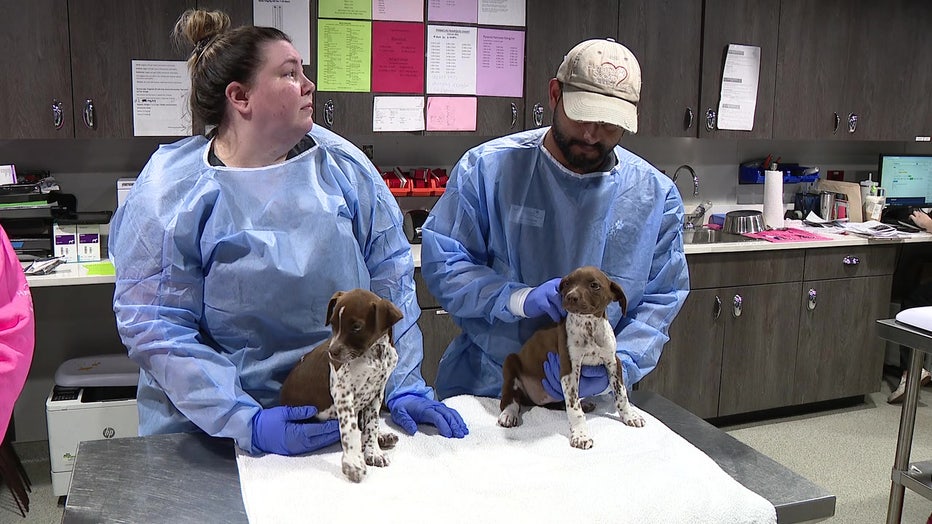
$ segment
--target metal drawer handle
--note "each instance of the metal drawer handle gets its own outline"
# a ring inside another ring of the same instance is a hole
[[[90,99],[86,99],[83,112],[83,120],[86,126],[91,129],[95,129],[95,111],[93,101]]]
[[[328,99],[324,105],[324,115],[325,123],[328,127],[332,127],[334,122],[334,103],[332,99]]]
[[[713,131],[716,126],[716,120],[717,118],[716,111],[710,108],[706,111],[706,127],[707,131]]]
[[[808,299],[807,304],[808,310],[812,311],[816,308],[817,302],[817,293],[815,289],[810,288],[808,292]]]
[[[742,306],[743,300],[741,296],[736,294],[733,300],[733,316],[736,318],[741,316],[742,312]]]
[[[518,112],[516,104],[512,102],[511,105],[511,111],[512,117],[511,124],[510,128],[514,128],[516,124],[518,115]]]
[[[533,107],[533,119],[536,126],[539,127],[543,124],[543,112],[544,111],[543,107],[540,103],[536,103]]]
[[[855,133],[859,117],[857,114],[851,113],[848,116],[848,130],[849,134]]]
[[[449,315],[449,314],[446,310],[442,309],[439,309],[435,311],[435,315],[440,316]]]
[[[853,265],[858,265],[860,262],[859,258],[854,256],[845,256],[843,259],[843,264],[846,265],[852,266]]]
[[[713,310],[713,320],[719,319],[722,311],[722,302],[719,296],[716,295],[714,299]]]
[[[64,121],[63,112],[63,107],[62,102],[57,99],[53,99],[52,107],[53,117],[53,125],[55,129],[62,129]]]
[[[687,130],[691,128],[694,122],[694,112],[691,108],[687,107],[686,109],[684,123]]]
[[[840,123],[840,118],[839,113],[835,112],[833,113],[834,117],[834,123],[832,135],[836,134]]]

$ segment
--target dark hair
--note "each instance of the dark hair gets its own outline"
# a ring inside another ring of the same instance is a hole
[[[172,38],[178,44],[189,43],[194,45],[194,49],[188,61],[188,66],[191,77],[190,105],[192,114],[206,125],[218,126],[223,120],[226,109],[225,89],[232,82],[251,83],[262,62],[260,46],[265,42],[282,40],[291,42],[290,37],[278,29],[267,27],[246,26],[230,29],[230,19],[224,12],[191,9],[184,12],[177,21],[172,32]]]

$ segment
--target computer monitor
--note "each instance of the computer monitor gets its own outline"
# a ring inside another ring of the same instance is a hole
[[[885,191],[887,206],[903,206],[926,207],[932,206],[932,155],[912,154],[880,154],[879,161],[879,173],[878,182]]]

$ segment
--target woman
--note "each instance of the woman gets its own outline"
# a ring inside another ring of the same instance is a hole
[[[110,253],[116,268],[114,308],[121,337],[141,371],[137,397],[141,435],[200,430],[215,436],[233,438],[239,447],[251,453],[299,454],[324,447],[340,439],[336,422],[302,423],[318,411],[313,406],[293,408],[277,406],[281,384],[298,359],[331,334],[325,326],[326,305],[334,291],[362,287],[395,303],[405,315],[393,332],[400,360],[385,389],[393,420],[412,435],[420,422],[435,425],[443,436],[462,438],[468,431],[458,413],[439,402],[420,376],[422,353],[410,247],[403,234],[401,212],[371,163],[349,141],[312,124],[314,84],[304,76],[300,56],[286,35],[274,28],[242,27],[228,31],[229,19],[223,12],[187,11],[176,24],[175,35],[196,45],[189,61],[192,112],[213,130],[207,137],[195,136],[159,148],[150,159],[111,224]]]

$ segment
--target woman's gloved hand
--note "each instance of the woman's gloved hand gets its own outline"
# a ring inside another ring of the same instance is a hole
[[[338,420],[330,420],[319,422],[299,422],[317,415],[318,409],[313,406],[280,406],[260,410],[253,418],[252,431],[252,442],[254,447],[263,452],[284,455],[298,455],[322,448],[339,441],[340,437]]]
[[[609,387],[609,377],[604,366],[583,365],[581,369],[581,374],[579,388],[579,397],[583,398],[601,394]],[[541,380],[543,388],[550,396],[556,399],[564,399],[560,370],[560,362],[558,354],[550,351],[544,364],[545,378]]]
[[[462,438],[468,434],[468,428],[458,412],[437,401],[413,394],[407,394],[390,401],[389,406],[392,420],[411,436],[416,433],[418,424],[430,424],[436,426],[441,435],[448,438]]]
[[[562,298],[559,292],[559,287],[561,278],[555,278],[541,284],[530,291],[525,299],[523,307],[525,316],[529,318],[534,318],[547,314],[553,322],[558,322],[567,315],[562,305]]]

